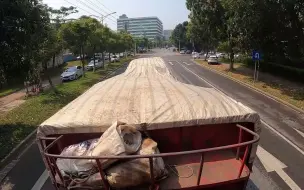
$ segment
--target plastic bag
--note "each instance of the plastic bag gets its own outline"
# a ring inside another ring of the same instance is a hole
[[[141,145],[142,137],[140,132],[134,127],[130,125],[127,125],[124,123],[118,121],[114,123],[113,122],[112,126],[107,129],[100,138],[97,143],[95,147],[90,154],[92,156],[111,156],[126,155],[135,153],[139,148]],[[103,169],[107,168],[108,166],[116,161],[115,159],[101,159],[100,162],[101,164]]]
[[[148,158],[142,158],[140,159],[136,159],[125,162],[114,166],[106,170],[106,177],[111,187],[118,188],[122,188],[136,186],[146,183],[150,182],[150,167]],[[157,147],[157,143],[149,138],[144,139],[140,148],[137,154],[142,155],[159,154],[159,151]],[[153,160],[153,172],[155,179],[161,178],[167,175],[167,173],[163,159],[160,157],[154,157]]]
[[[92,170],[96,170],[92,161],[91,160],[71,159],[59,159],[61,158],[57,159],[56,163],[63,176],[67,175],[69,174],[78,176],[85,175],[89,175],[89,174]],[[98,141],[98,139],[92,139],[90,140],[84,141],[80,143],[68,146],[62,151],[60,155],[65,156],[85,156],[89,154],[94,148],[96,145]]]

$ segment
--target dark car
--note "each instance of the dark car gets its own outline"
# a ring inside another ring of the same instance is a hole
[[[187,50],[186,53],[187,54],[191,54],[191,50]]]

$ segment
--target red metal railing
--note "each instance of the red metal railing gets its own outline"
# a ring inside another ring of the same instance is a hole
[[[253,143],[259,142],[259,135],[252,131],[238,124],[236,125],[239,129],[239,136],[238,143],[224,146],[203,149],[188,151],[167,153],[163,153],[150,155],[138,155],[116,156],[65,156],[53,154],[47,152],[64,136],[62,135],[56,138],[51,137],[43,137],[39,139],[40,142],[44,149],[44,155],[49,166],[52,175],[54,180],[57,173],[64,187],[67,188],[71,184],[66,184],[63,177],[56,164],[56,158],[69,159],[86,159],[95,160],[97,164],[99,172],[101,176],[103,184],[104,189],[110,190],[109,185],[105,179],[105,175],[102,169],[102,165],[100,162],[101,159],[129,159],[148,158],[149,160],[150,173],[151,183],[151,187],[156,188],[153,170],[153,158],[158,157],[165,157],[178,156],[192,154],[201,154],[200,158],[200,162],[197,180],[197,186],[199,186],[202,172],[203,168],[204,158],[204,153],[209,152],[237,148],[236,158],[239,159],[240,151],[240,147],[246,147],[245,152],[241,161],[241,166],[238,173],[238,178],[240,178],[247,158],[249,153],[250,147]],[[243,130],[250,134],[254,136],[253,140],[245,142],[241,142],[243,134]],[[53,140],[47,147],[43,146],[45,141],[50,141]]]

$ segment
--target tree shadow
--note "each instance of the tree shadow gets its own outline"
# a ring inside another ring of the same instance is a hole
[[[72,92],[71,92],[59,90],[58,89],[56,93],[51,91],[43,93],[42,95],[46,95],[43,97],[42,104],[50,104],[55,105],[53,104],[61,105],[65,105],[73,100],[78,97],[78,96],[82,94],[74,91]]]
[[[37,128],[37,126],[27,125],[21,123],[7,124],[5,123],[0,125],[0,148],[1,146],[0,153],[0,160],[1,160],[9,154],[19,143],[23,140],[33,131]]]
[[[274,76],[268,73],[260,72],[259,73],[259,78],[258,80],[264,83],[263,88],[267,88],[267,86],[269,86],[273,88],[281,91],[283,95],[286,95],[292,97],[292,99],[300,101],[304,100],[304,91],[303,84],[295,83],[279,77],[278,76]],[[233,74],[239,74],[248,77],[249,81],[253,81],[253,77],[254,71],[250,68],[244,65],[242,65],[237,68],[229,72],[235,73]],[[229,70],[225,70],[228,72],[230,71]]]

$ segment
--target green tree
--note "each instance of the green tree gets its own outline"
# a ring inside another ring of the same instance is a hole
[[[84,66],[85,64],[85,48],[89,42],[90,37],[93,36],[94,33],[97,29],[100,24],[97,20],[92,18],[82,17],[80,19],[63,24],[60,28],[59,34],[60,36],[63,40],[66,47],[67,48],[72,50],[75,54],[79,53],[80,55],[82,64],[83,72],[85,72]]]
[[[22,0],[2,0],[0,3],[1,8],[0,21],[0,29],[1,33],[0,38],[0,49],[1,47],[0,55],[1,59],[0,66],[0,81],[1,85],[6,83],[10,84],[16,82],[20,82],[28,78],[28,75],[32,73],[39,63],[39,62],[36,58],[39,51],[39,44],[44,41],[50,21],[46,6],[37,0],[30,0],[26,1]]]
[[[189,39],[187,37],[187,31],[188,21],[185,21],[184,23],[178,24],[172,32],[170,39],[173,44],[177,47],[183,48],[184,47],[191,49],[191,44]]]

